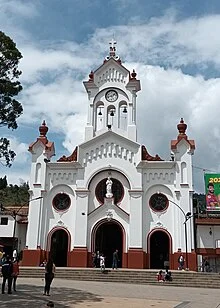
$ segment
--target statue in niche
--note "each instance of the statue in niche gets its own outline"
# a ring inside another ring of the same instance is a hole
[[[112,183],[113,183],[111,179],[109,178],[111,177],[108,177],[106,183],[106,198],[112,198],[113,197],[112,190]]]

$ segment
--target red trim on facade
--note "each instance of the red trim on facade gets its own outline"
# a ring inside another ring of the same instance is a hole
[[[72,154],[69,156],[68,157],[64,155],[60,158],[56,161],[58,162],[66,162],[77,161],[77,157],[78,147],[76,146]]]
[[[220,219],[218,218],[212,218],[206,217],[208,218],[197,218],[195,219],[195,223],[198,225],[220,225]]]
[[[145,260],[146,254],[143,250],[142,248],[129,248],[128,253],[127,260],[128,258],[128,268],[139,269],[143,269],[145,266]]]
[[[22,260],[21,265],[24,266],[38,266],[42,263],[41,262],[45,257],[45,251],[40,249],[32,250],[28,249],[24,249],[23,252]]]
[[[215,255],[219,253],[216,253],[216,250],[220,251],[218,250],[220,249],[210,248],[197,248],[196,251],[197,255],[198,254],[204,255],[202,254],[211,255]]]
[[[159,156],[157,153],[155,156],[156,157],[151,156],[148,152],[145,146],[143,144],[142,146],[142,155],[141,159],[143,160],[152,161],[163,161]]]
[[[68,260],[67,265],[71,267],[87,267],[88,252],[87,247],[77,247],[72,250],[73,251],[68,252]]]
[[[180,122],[177,126],[179,133],[176,140],[171,140],[171,149],[176,151],[178,143],[183,139],[190,145],[190,149],[193,150],[195,149],[195,141],[193,140],[188,140],[188,136],[186,134],[187,124],[185,123],[184,122],[183,118],[181,118]]]

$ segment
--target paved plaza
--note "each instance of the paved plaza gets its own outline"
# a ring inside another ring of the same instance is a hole
[[[220,308],[220,294],[219,290],[215,289],[188,288],[174,287],[159,284],[157,285],[142,285],[102,282],[91,282],[67,280],[55,278],[52,284],[50,297],[44,296],[43,293],[44,280],[37,278],[18,278],[17,292],[11,295],[5,294],[0,296],[0,307],[14,308],[25,307],[31,308],[40,307],[46,307],[47,302],[50,300],[54,302],[54,307],[59,308],[70,307],[81,308],[85,307],[90,308],[108,308],[112,307],[119,308],[193,308]]]

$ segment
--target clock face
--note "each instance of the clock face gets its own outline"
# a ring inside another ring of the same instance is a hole
[[[107,101],[111,102],[115,102],[118,98],[118,93],[114,90],[109,90],[108,93],[107,91],[105,96]]]

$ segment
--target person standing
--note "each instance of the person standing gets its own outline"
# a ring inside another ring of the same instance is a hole
[[[12,280],[13,266],[11,259],[8,255],[7,255],[5,260],[3,261],[2,266],[1,272],[3,277],[2,288],[2,294],[6,293],[5,292],[5,286],[7,280],[8,288],[8,294],[12,294],[11,288],[12,284]]]
[[[92,265],[94,269],[96,266],[96,254],[94,251],[92,254]]]
[[[183,254],[180,254],[179,258],[178,259],[179,267],[178,268],[179,270],[183,270],[184,268],[184,260],[185,262]]]
[[[117,270],[118,266],[118,260],[119,262],[118,255],[118,250],[116,249],[113,254],[113,256],[112,269],[115,270],[113,269]]]
[[[19,274],[19,262],[17,257],[13,262],[13,268],[12,279],[13,289],[16,293],[16,284],[17,278]]]
[[[105,269],[105,258],[103,254],[101,254],[100,257],[100,264],[101,272],[104,273]]]
[[[12,261],[14,262],[17,258],[17,250],[15,249],[14,248],[13,253],[12,258],[13,256]]]
[[[47,263],[45,267],[45,280],[44,295],[50,296],[50,287],[53,280],[56,268],[55,269],[55,264],[54,264],[52,259],[50,258]]]
[[[100,266],[100,253],[101,252],[97,251],[96,256],[96,267],[99,268]]]

